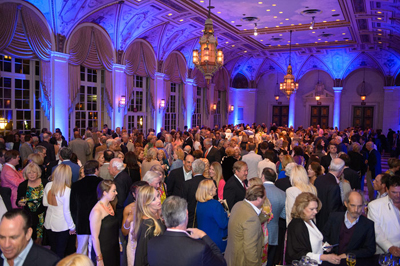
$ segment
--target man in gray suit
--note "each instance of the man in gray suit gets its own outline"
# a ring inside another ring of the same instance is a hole
[[[279,250],[278,240],[279,224],[279,218],[286,218],[285,206],[286,194],[280,189],[275,186],[275,182],[277,177],[274,170],[267,167],[263,169],[261,178],[266,191],[266,195],[270,202],[273,207],[272,209],[273,217],[274,217],[267,225],[268,230],[269,234],[268,239],[269,244],[268,251],[268,259],[267,266],[271,266],[274,264],[274,260],[277,254],[283,254],[283,242],[282,245],[282,250]]]
[[[86,141],[82,140],[82,139],[78,131],[75,131],[74,134],[74,140],[70,141],[69,146],[68,146],[72,151],[72,152],[76,154],[79,160],[81,161],[82,165],[86,165],[85,164],[87,160],[87,156],[88,156],[93,153],[92,152],[90,149],[89,145]]]
[[[27,159],[29,155],[33,153],[32,143],[32,139],[30,134],[26,134],[28,135],[25,135],[25,142],[21,144],[20,148],[19,149],[20,156],[22,164],[26,159]]]
[[[110,150],[105,150],[104,153],[104,157],[105,161],[103,165],[99,168],[99,176],[105,180],[114,180],[114,176],[111,175],[108,169],[109,167],[110,162],[114,157],[114,152]]]

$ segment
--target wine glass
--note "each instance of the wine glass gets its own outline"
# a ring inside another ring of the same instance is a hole
[[[379,259],[379,264],[382,266],[388,266],[389,264],[390,258],[390,254],[380,254]]]
[[[299,266],[299,261],[297,260],[293,260],[292,262],[292,266]]]
[[[355,254],[351,253],[348,253],[346,257],[346,260],[347,266],[355,266],[356,264],[356,258]]]
[[[302,264],[307,265],[308,265],[310,261],[310,257],[306,256],[302,256],[301,259]]]

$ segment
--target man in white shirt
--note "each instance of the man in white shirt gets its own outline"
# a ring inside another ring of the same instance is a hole
[[[400,176],[391,176],[386,183],[388,190],[388,196],[370,202],[368,206],[368,218],[375,222],[376,254],[391,253],[393,256],[400,257]]]
[[[166,179],[167,189],[167,195],[170,196],[174,195],[177,196],[182,196],[183,190],[183,183],[188,180],[192,179],[192,164],[195,158],[191,155],[187,155],[184,160],[183,163],[183,167],[177,168],[171,171],[169,175]]]
[[[265,167],[266,168],[271,168],[275,173],[276,175],[276,166],[273,162],[274,157],[274,153],[272,150],[268,150],[263,154],[264,159],[258,163],[257,171],[258,173],[258,177],[262,178],[262,173]]]
[[[242,157],[242,161],[246,162],[249,168],[247,178],[250,179],[254,177],[259,177],[258,172],[257,174],[258,168],[258,163],[262,161],[262,157],[259,155],[255,153],[255,151],[256,145],[253,143],[249,143],[247,146],[247,150],[250,152]]]

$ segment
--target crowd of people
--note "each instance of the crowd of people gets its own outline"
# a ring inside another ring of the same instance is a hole
[[[130,132],[123,128],[109,129],[105,124],[102,130],[88,128],[82,137],[76,129],[72,140],[67,142],[59,128],[53,133],[44,128],[39,134],[35,129],[28,133],[10,132],[6,137],[0,137],[0,218],[0,248],[2,252],[0,263],[7,265],[95,265],[101,266],[182,265],[219,265],[238,266],[291,264],[303,259],[316,264],[327,262],[338,265],[350,252],[358,258],[368,258],[378,254],[387,253],[400,258],[400,133],[390,130],[386,137],[380,130],[349,128],[343,130],[314,127],[293,129],[274,125],[254,125],[208,127],[155,132],[151,129],[145,134],[137,130]],[[387,171],[382,173],[381,158],[382,153],[390,154]],[[366,183],[368,194],[363,192]],[[22,264],[29,259],[30,264]]]

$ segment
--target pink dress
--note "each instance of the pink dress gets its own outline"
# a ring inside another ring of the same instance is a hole
[[[223,199],[223,195],[224,187],[226,183],[224,179],[223,178],[219,181],[218,188],[218,197],[221,201]]]

